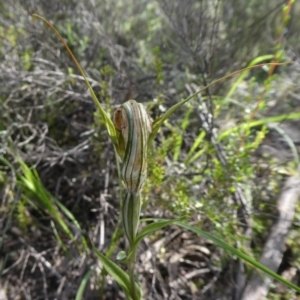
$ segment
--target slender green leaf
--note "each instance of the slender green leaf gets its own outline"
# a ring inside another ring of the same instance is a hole
[[[52,201],[51,197],[48,191],[44,187],[39,177],[37,172],[35,170],[31,170],[20,158],[19,163],[22,169],[24,176],[19,176],[20,183],[23,188],[32,193],[37,204],[49,213],[56,221],[70,238],[74,237],[71,231],[66,223],[62,217],[57,207]]]
[[[201,149],[198,151],[190,158],[184,163],[189,164],[191,164],[192,163],[202,155],[207,149],[203,148],[204,149]]]
[[[219,141],[220,141],[232,133],[237,131],[240,129],[250,128],[258,126],[265,124],[278,122],[286,120],[300,119],[300,112],[296,112],[298,113],[287,114],[271,117],[258,120],[255,120],[248,123],[243,123],[239,125],[233,127],[223,132],[219,135]]]
[[[83,298],[84,291],[88,282],[90,278],[94,272],[94,270],[92,267],[86,274],[82,280],[80,284],[79,288],[77,292],[75,300],[82,300]]]
[[[55,225],[55,224],[51,219],[50,224],[51,226],[55,237],[58,243],[62,249],[63,251],[67,252],[67,249],[64,244],[61,238],[60,237]]]
[[[211,240],[212,241],[218,246],[226,250],[235,255],[241,259],[247,262],[258,269],[259,269],[272,277],[282,283],[298,292],[300,292],[300,287],[299,287],[285,279],[276,273],[272,271],[268,268],[258,262],[254,259],[233,247],[229,245],[225,242],[218,238],[202,230],[189,225],[184,223],[180,221],[175,221],[174,224],[191,231],[202,236],[207,239]]]
[[[288,62],[284,63],[269,63],[254,65],[234,72],[214,81],[185,99],[182,100],[170,108],[153,122],[152,131],[149,137],[149,139],[148,144],[151,145],[158,131],[164,122],[166,120],[178,109],[197,95],[215,84],[224,80],[239,73],[255,68],[261,67],[267,65],[284,65],[290,63]]]
[[[190,116],[193,110],[193,106],[190,106],[186,112],[183,120],[181,124],[181,128],[182,130],[186,130],[186,129],[190,123]]]
[[[131,286],[129,276],[117,265],[116,264],[101,253],[94,247],[93,248],[95,253],[98,258],[101,262],[108,273],[109,274],[113,277],[120,286],[126,295],[128,299],[131,299]],[[140,287],[136,284],[136,290],[139,294],[140,299],[141,291]]]
[[[54,27],[51,23],[44,18],[36,14],[33,14],[33,17],[37,18],[41,20],[46,24],[47,24],[56,35],[64,46],[71,57],[75,64],[85,81],[91,94],[93,100],[100,114],[103,119],[107,129],[108,133],[112,140],[115,145],[119,144],[118,143],[116,131],[114,126],[110,118],[106,112],[105,112],[96,96],[92,87],[90,84],[84,71],[81,67],[76,58],[70,49],[67,44],[56,29]]]
[[[175,220],[148,219],[140,221],[152,221],[156,222],[145,227],[139,234],[135,242],[134,247],[137,247],[138,243],[147,235],[155,231],[155,224],[157,224],[157,229],[160,229],[167,225],[174,224],[181,227],[193,232],[213,242],[218,246],[238,257],[256,268],[261,270],[275,279],[300,293],[300,287],[299,287],[285,279],[276,273],[272,271],[268,268],[258,262],[254,259],[235,248],[231,246],[222,240],[202,230],[195,227],[189,225],[181,221]]]
[[[64,214],[66,216],[71,220],[74,225],[80,232],[82,231],[80,225],[74,216],[59,200],[52,196],[54,201],[56,204]],[[88,250],[88,246],[85,238],[82,235],[81,240],[82,238],[82,243],[84,247],[85,250]]]
[[[19,162],[21,166],[24,176],[20,176],[20,182],[25,189],[31,192],[34,196],[35,201],[40,207],[48,212],[68,235],[73,240],[74,236],[61,214],[61,212],[72,222],[77,229],[81,232],[81,228],[78,222],[70,211],[44,187],[42,183],[36,170],[32,170],[19,158]],[[82,235],[82,243],[86,251],[88,248],[87,243],[84,237]],[[58,239],[58,233],[54,232],[54,233]]]
[[[134,253],[138,247],[140,242],[148,235],[164,227],[172,224],[173,222],[174,224],[174,220],[154,220],[156,221],[144,227],[137,235],[132,246],[129,251],[128,256],[127,254],[127,259],[130,259],[132,253]],[[148,220],[146,219],[144,220],[140,220],[141,222],[146,221]]]
[[[241,73],[241,74],[238,78],[234,83],[224,99],[224,101],[227,101],[228,98],[230,98],[237,88],[238,86],[241,82],[248,74],[250,71],[250,69],[248,69]],[[258,57],[253,60],[252,60],[248,66],[249,67],[253,66],[267,60],[270,60],[274,58],[274,55],[272,54],[268,55],[265,55]]]
[[[202,150],[199,156],[196,156],[196,158],[194,158],[193,154],[203,140],[206,134],[204,130],[201,130],[200,134],[198,136],[194,142],[190,150],[187,155],[186,159],[185,160],[185,164],[189,164],[197,158],[202,154]]]
[[[0,161],[13,170],[14,170],[12,164],[5,158],[1,155],[0,157]]]

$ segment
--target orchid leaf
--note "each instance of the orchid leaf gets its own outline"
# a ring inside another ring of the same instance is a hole
[[[203,88],[199,90],[185,99],[182,100],[174,105],[170,108],[163,114],[156,119],[153,123],[152,127],[152,131],[149,137],[149,141],[148,143],[150,146],[163,123],[176,111],[186,103],[202,92],[214,85],[222,81],[239,73],[244,72],[251,69],[265,66],[270,65],[285,65],[289,63],[290,62],[285,62],[283,63],[266,63],[250,66],[243,69],[238,70],[223,77],[214,81]]]
[[[117,145],[118,144],[117,135],[115,128],[112,121],[109,116],[104,110],[99,101],[91,85],[90,84],[84,71],[81,67],[79,63],[74,55],[63,38],[61,36],[59,33],[50,22],[41,16],[37,15],[38,14],[33,14],[33,17],[37,18],[41,20],[51,28],[51,29],[56,35],[62,43],[71,57],[75,64],[85,81],[91,94],[93,100],[100,114],[104,121],[107,130],[110,137],[115,145]]]

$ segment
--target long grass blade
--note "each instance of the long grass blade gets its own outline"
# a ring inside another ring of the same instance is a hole
[[[289,63],[290,62],[285,62],[283,63],[267,63],[255,65],[253,66],[238,70],[223,77],[214,81],[185,99],[179,102],[170,108],[162,115],[156,119],[153,123],[153,129],[150,135],[148,144],[151,145],[158,131],[164,122],[166,120],[178,109],[186,103],[192,99],[200,93],[204,91],[210,87],[228,78],[240,73],[254,68],[258,68],[264,66],[281,65],[285,65]]]
[[[83,299],[83,295],[87,284],[90,278],[93,274],[95,270],[92,267],[86,274],[82,280],[80,284],[79,288],[77,292],[75,300],[81,300]]]
[[[181,227],[193,232],[207,239],[212,241],[213,243],[234,255],[260,270],[272,277],[278,281],[300,293],[300,287],[299,287],[285,279],[279,275],[263,265],[258,262],[254,259],[237,249],[231,246],[219,238],[200,229],[189,225],[181,221],[177,220],[171,220],[165,219],[167,220],[157,219],[148,219],[140,221],[152,221],[155,222],[147,226],[141,231],[137,237],[135,242],[134,247],[137,247],[138,243],[147,235],[157,230],[169,225],[174,224]]]
[[[94,91],[88,80],[86,75],[84,71],[81,67],[79,63],[74,55],[63,38],[61,36],[59,33],[51,23],[47,20],[41,16],[37,14],[33,14],[33,17],[41,20],[54,32],[66,49],[85,81],[91,94],[93,100],[99,112],[105,123],[108,133],[111,138],[113,142],[116,146],[118,142],[115,128],[111,120],[100,104]]]
[[[232,133],[236,132],[241,129],[250,128],[266,124],[278,122],[288,120],[300,119],[300,111],[296,113],[286,114],[257,120],[252,121],[247,123],[247,122],[241,124],[233,127],[222,132],[218,137],[219,141],[223,140],[226,137]]]

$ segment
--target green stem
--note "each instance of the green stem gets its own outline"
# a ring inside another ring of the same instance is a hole
[[[129,258],[127,266],[128,268],[129,275],[131,286],[131,291],[132,295],[131,295],[133,300],[140,300],[140,298],[137,293],[136,289],[135,274],[135,270],[136,256],[136,252],[135,249]]]
[[[127,238],[129,243],[127,262],[128,273],[130,280],[131,290],[131,294],[132,300],[140,300],[140,293],[138,293],[135,280],[136,251],[137,251],[135,247],[133,248],[139,224],[140,213],[141,203],[141,198],[140,193],[127,192],[125,198],[122,205],[122,219],[125,232]]]

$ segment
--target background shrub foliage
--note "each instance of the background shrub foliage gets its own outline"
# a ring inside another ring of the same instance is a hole
[[[188,219],[191,223],[220,237],[233,246],[244,249],[247,254],[258,260],[272,225],[278,219],[276,203],[285,178],[295,172],[300,148],[299,51],[300,5],[291,1],[244,0],[162,1],[103,0],[85,1],[19,1],[0,2],[0,137],[1,141],[0,190],[1,211],[0,266],[0,294],[3,290],[9,299],[75,299],[78,288],[87,278],[87,272],[92,265],[94,270],[85,289],[84,299],[122,299],[123,295],[118,286],[104,275],[93,254],[88,251],[88,237],[105,255],[114,257],[118,251],[124,249],[125,241],[119,226],[119,178],[113,148],[83,80],[60,42],[41,22],[32,20],[32,13],[38,13],[54,23],[86,71],[97,96],[107,111],[111,112],[120,104],[132,98],[143,103],[153,119],[169,107],[220,77],[254,62],[293,61],[288,66],[256,69],[217,84],[187,104],[166,122],[159,134],[149,156],[149,176],[144,192],[143,217],[176,217]],[[238,268],[237,260],[207,241],[181,229],[171,227],[147,238],[142,244],[139,255],[139,277],[146,299],[232,299]],[[300,246],[299,241],[300,208],[298,203],[286,242],[286,247],[279,274],[295,274],[288,279],[299,285]],[[274,283],[267,299],[298,299],[294,292]],[[249,275],[252,269],[246,266],[245,274]],[[53,208],[46,200],[53,199]]]

